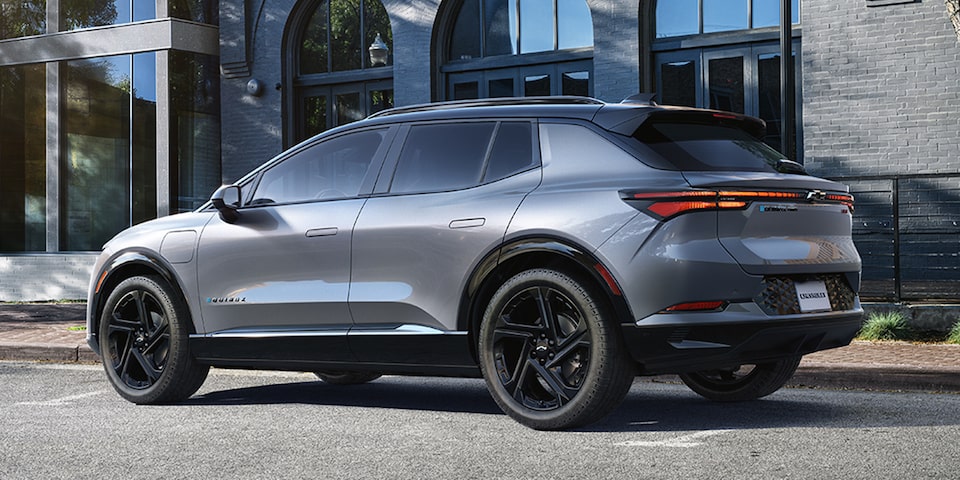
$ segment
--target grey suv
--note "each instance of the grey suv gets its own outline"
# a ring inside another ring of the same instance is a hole
[[[725,112],[661,106],[638,99],[614,105],[579,96],[446,103],[395,109],[325,133],[296,146],[212,195],[210,203],[194,212],[157,219],[125,230],[105,245],[90,282],[87,341],[102,357],[108,378],[122,397],[143,404],[180,401],[197,392],[211,366],[308,371],[333,384],[363,384],[384,374],[482,376],[500,408],[519,422],[536,429],[566,429],[598,420],[620,404],[636,375],[675,373],[695,392],[718,401],[746,401],[774,393],[792,376],[803,354],[848,344],[859,327],[862,310],[858,298],[860,259],[851,239],[852,198],[844,185],[811,176],[759,140],[766,126],[758,119]]]

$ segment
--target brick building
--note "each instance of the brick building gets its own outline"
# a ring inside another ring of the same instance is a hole
[[[197,207],[218,184],[230,181],[306,137],[387,107],[452,99],[523,95],[583,94],[614,102],[641,91],[657,91],[661,103],[736,110],[766,119],[769,144],[780,147],[779,0],[256,0],[211,2],[200,0],[0,0],[0,301],[83,298],[93,257],[104,240],[129,224]],[[792,4],[797,106],[795,155],[813,174],[846,180],[859,198],[854,230],[865,261],[865,291],[880,299],[960,298],[960,140],[960,42],[942,0],[794,0]]]

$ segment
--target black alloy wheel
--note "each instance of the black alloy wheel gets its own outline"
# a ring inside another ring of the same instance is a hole
[[[111,382],[120,395],[135,403],[163,403],[186,399],[195,392],[205,379],[210,367],[197,364],[188,352],[187,309],[166,283],[158,277],[138,276],[124,280],[110,293],[101,318],[99,336],[104,366]]]
[[[616,329],[610,325],[596,295],[590,292],[587,284],[562,273],[550,270],[529,270],[510,279],[495,293],[485,314],[480,334],[481,368],[493,397],[505,412],[521,423],[536,429],[562,429],[584,425],[603,417],[619,404],[628,391],[633,379],[632,363],[626,358]]]

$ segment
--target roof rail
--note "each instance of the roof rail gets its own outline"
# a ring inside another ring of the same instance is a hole
[[[543,105],[602,105],[606,103],[594,98],[577,96],[538,96],[536,97],[517,97],[497,98],[462,100],[413,105],[385,110],[372,114],[368,118],[382,117],[406,113],[432,111],[460,108],[466,108],[498,106],[528,105],[532,104]]]

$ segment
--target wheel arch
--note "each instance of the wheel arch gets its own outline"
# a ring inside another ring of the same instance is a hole
[[[597,257],[581,246],[570,240],[551,236],[529,236],[511,240],[490,253],[479,262],[467,283],[458,313],[458,330],[468,332],[471,354],[477,359],[477,336],[484,311],[490,299],[502,283],[514,275],[528,269],[540,267],[553,268],[566,273],[586,278],[600,288],[606,301],[616,318],[631,318],[630,309],[609,269]]]
[[[104,305],[111,292],[124,280],[139,275],[153,275],[162,277],[175,291],[182,299],[186,299],[183,287],[170,264],[154,252],[142,249],[135,249],[120,252],[104,263],[104,267],[97,273],[97,280],[90,301],[89,309],[91,316],[88,326],[92,340],[91,347],[99,346],[99,320],[103,312]],[[190,333],[196,333],[196,326],[191,317],[189,324]],[[186,312],[191,313],[189,307]]]

